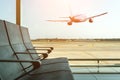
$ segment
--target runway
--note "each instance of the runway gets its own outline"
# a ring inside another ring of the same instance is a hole
[[[52,53],[52,54],[49,55],[49,58],[60,57],[76,58],[120,58],[120,41],[93,41],[95,40],[91,41],[93,40],[89,41],[69,41],[71,40],[67,41],[69,40],[65,41],[48,41],[44,40],[46,41],[35,41],[33,42],[34,46],[50,46],[54,47],[54,49]]]

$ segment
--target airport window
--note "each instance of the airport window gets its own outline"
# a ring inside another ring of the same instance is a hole
[[[15,17],[16,13],[16,0],[0,0],[0,19],[9,21],[15,23],[16,21],[16,15]]]

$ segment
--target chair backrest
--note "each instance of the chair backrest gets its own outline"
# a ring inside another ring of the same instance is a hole
[[[28,28],[24,27],[21,26],[21,30],[23,38],[24,41],[27,48],[29,49],[33,49],[34,48],[31,42],[31,41],[29,33]]]
[[[8,59],[17,60],[16,55],[14,55],[14,53],[12,49],[9,44],[7,33],[5,29],[5,26],[4,21],[0,20],[0,59]],[[0,74],[2,79],[5,80],[13,80],[19,76],[23,74],[24,74],[24,72],[23,68],[22,68],[20,63],[14,63],[0,62]]]
[[[28,28],[25,27],[21,27],[21,31],[24,43],[27,49],[32,49],[34,50],[29,50],[30,53],[37,53],[32,44],[31,41],[29,33]],[[37,55],[39,54],[32,54],[33,59],[38,59],[39,57],[39,59],[41,58]]]
[[[32,60],[32,58],[29,53],[25,47],[23,42],[22,39],[20,31],[20,27],[18,25],[5,21],[5,26],[6,24],[5,28],[6,26],[6,30],[8,33],[8,38],[10,42],[12,48],[15,54],[18,56],[19,60]],[[29,72],[30,71],[34,68],[33,67],[31,63],[22,63],[23,67],[24,65],[25,70]],[[18,52],[22,52],[27,54],[16,54]]]

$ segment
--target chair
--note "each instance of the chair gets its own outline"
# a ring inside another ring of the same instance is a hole
[[[19,27],[17,25],[4,21],[6,22],[4,22],[0,20],[0,74],[3,80],[73,80],[73,78],[71,72],[67,63],[60,63],[48,65],[42,65],[42,62],[39,60],[33,60],[31,56],[29,55],[21,41],[19,37],[21,36],[16,33],[19,33]],[[20,51],[21,53],[23,52],[27,54],[20,54]],[[19,54],[16,53],[19,52]],[[9,24],[9,28],[8,26]],[[7,28],[7,32],[6,30]]]

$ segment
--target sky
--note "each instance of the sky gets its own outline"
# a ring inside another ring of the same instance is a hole
[[[120,27],[120,20],[119,22],[120,16],[120,5],[119,7],[120,0],[21,0],[21,19],[22,24],[21,25],[29,28],[30,35],[31,39],[46,38],[65,38],[69,39],[73,38],[82,39],[86,39],[111,38],[120,38],[120,31],[119,33]],[[68,26],[67,23],[55,22],[49,22],[45,20],[56,19],[62,19],[59,17],[67,17],[71,15],[83,14],[89,17],[95,15],[103,13],[104,12],[108,12],[108,14],[98,17],[93,19],[94,22],[93,23],[89,23],[88,21],[81,23],[73,23],[73,25],[72,26]],[[15,0],[0,0],[0,10],[4,12],[0,13],[0,18],[3,19],[13,22],[15,22]],[[3,11],[3,7],[4,5],[4,9]]]
[[[15,0],[0,0],[0,19],[9,21],[15,23],[16,22],[15,18],[16,19],[15,15],[16,15],[15,11],[16,13],[15,8],[16,10],[15,5]]]

